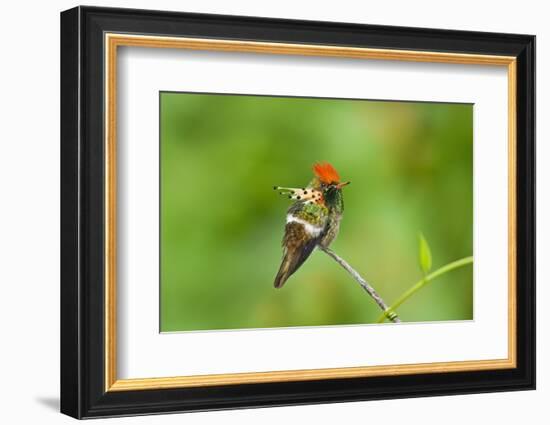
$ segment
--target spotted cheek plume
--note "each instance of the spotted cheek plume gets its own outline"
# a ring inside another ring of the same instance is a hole
[[[278,190],[281,195],[288,196],[289,199],[291,199],[305,202],[307,204],[317,203],[318,204],[323,204],[324,200],[322,192],[314,189],[308,188],[290,188],[284,187],[274,186],[274,190]]]

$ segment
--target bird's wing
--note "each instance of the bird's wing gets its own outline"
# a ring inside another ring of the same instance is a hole
[[[317,206],[313,206],[304,202],[297,202],[290,207],[287,216],[287,222],[285,228],[285,234],[283,238],[282,244],[284,248],[283,259],[279,271],[275,280],[275,287],[280,288],[285,282],[304,262],[310,255],[320,239],[323,233],[327,220],[326,211]]]

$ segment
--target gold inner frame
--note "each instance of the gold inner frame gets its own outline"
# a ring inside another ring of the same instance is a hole
[[[275,382],[397,375],[504,369],[516,367],[516,151],[516,58],[512,56],[503,56],[349,47],[208,39],[168,37],[106,33],[105,41],[105,204],[105,391],[119,391]],[[116,323],[116,186],[116,148],[117,50],[118,46],[125,46],[257,53],[403,61],[502,66],[507,67],[508,77],[508,358],[502,359],[390,365],[241,373],[123,379],[118,379],[116,369],[117,356]]]

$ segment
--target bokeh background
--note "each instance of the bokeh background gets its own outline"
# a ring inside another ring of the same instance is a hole
[[[344,270],[321,251],[316,251],[280,290],[272,287],[280,263],[286,211],[291,201],[274,192],[273,185],[303,187],[310,181],[312,163],[323,160],[333,163],[343,179],[353,183],[344,189],[345,211],[339,235],[331,247],[367,279],[389,305],[423,276],[418,263],[418,232],[422,230],[432,249],[433,269],[473,253],[473,105],[203,94],[164,92],[160,94],[161,141],[161,331],[176,331],[374,323],[380,314],[379,308]],[[473,286],[471,264],[436,279],[396,310],[403,321],[470,320],[473,314]]]

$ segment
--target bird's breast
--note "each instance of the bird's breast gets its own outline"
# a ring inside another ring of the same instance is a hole
[[[319,242],[320,245],[324,247],[328,247],[338,235],[340,223],[342,216],[341,214],[333,214],[329,219],[326,228],[325,232]]]

